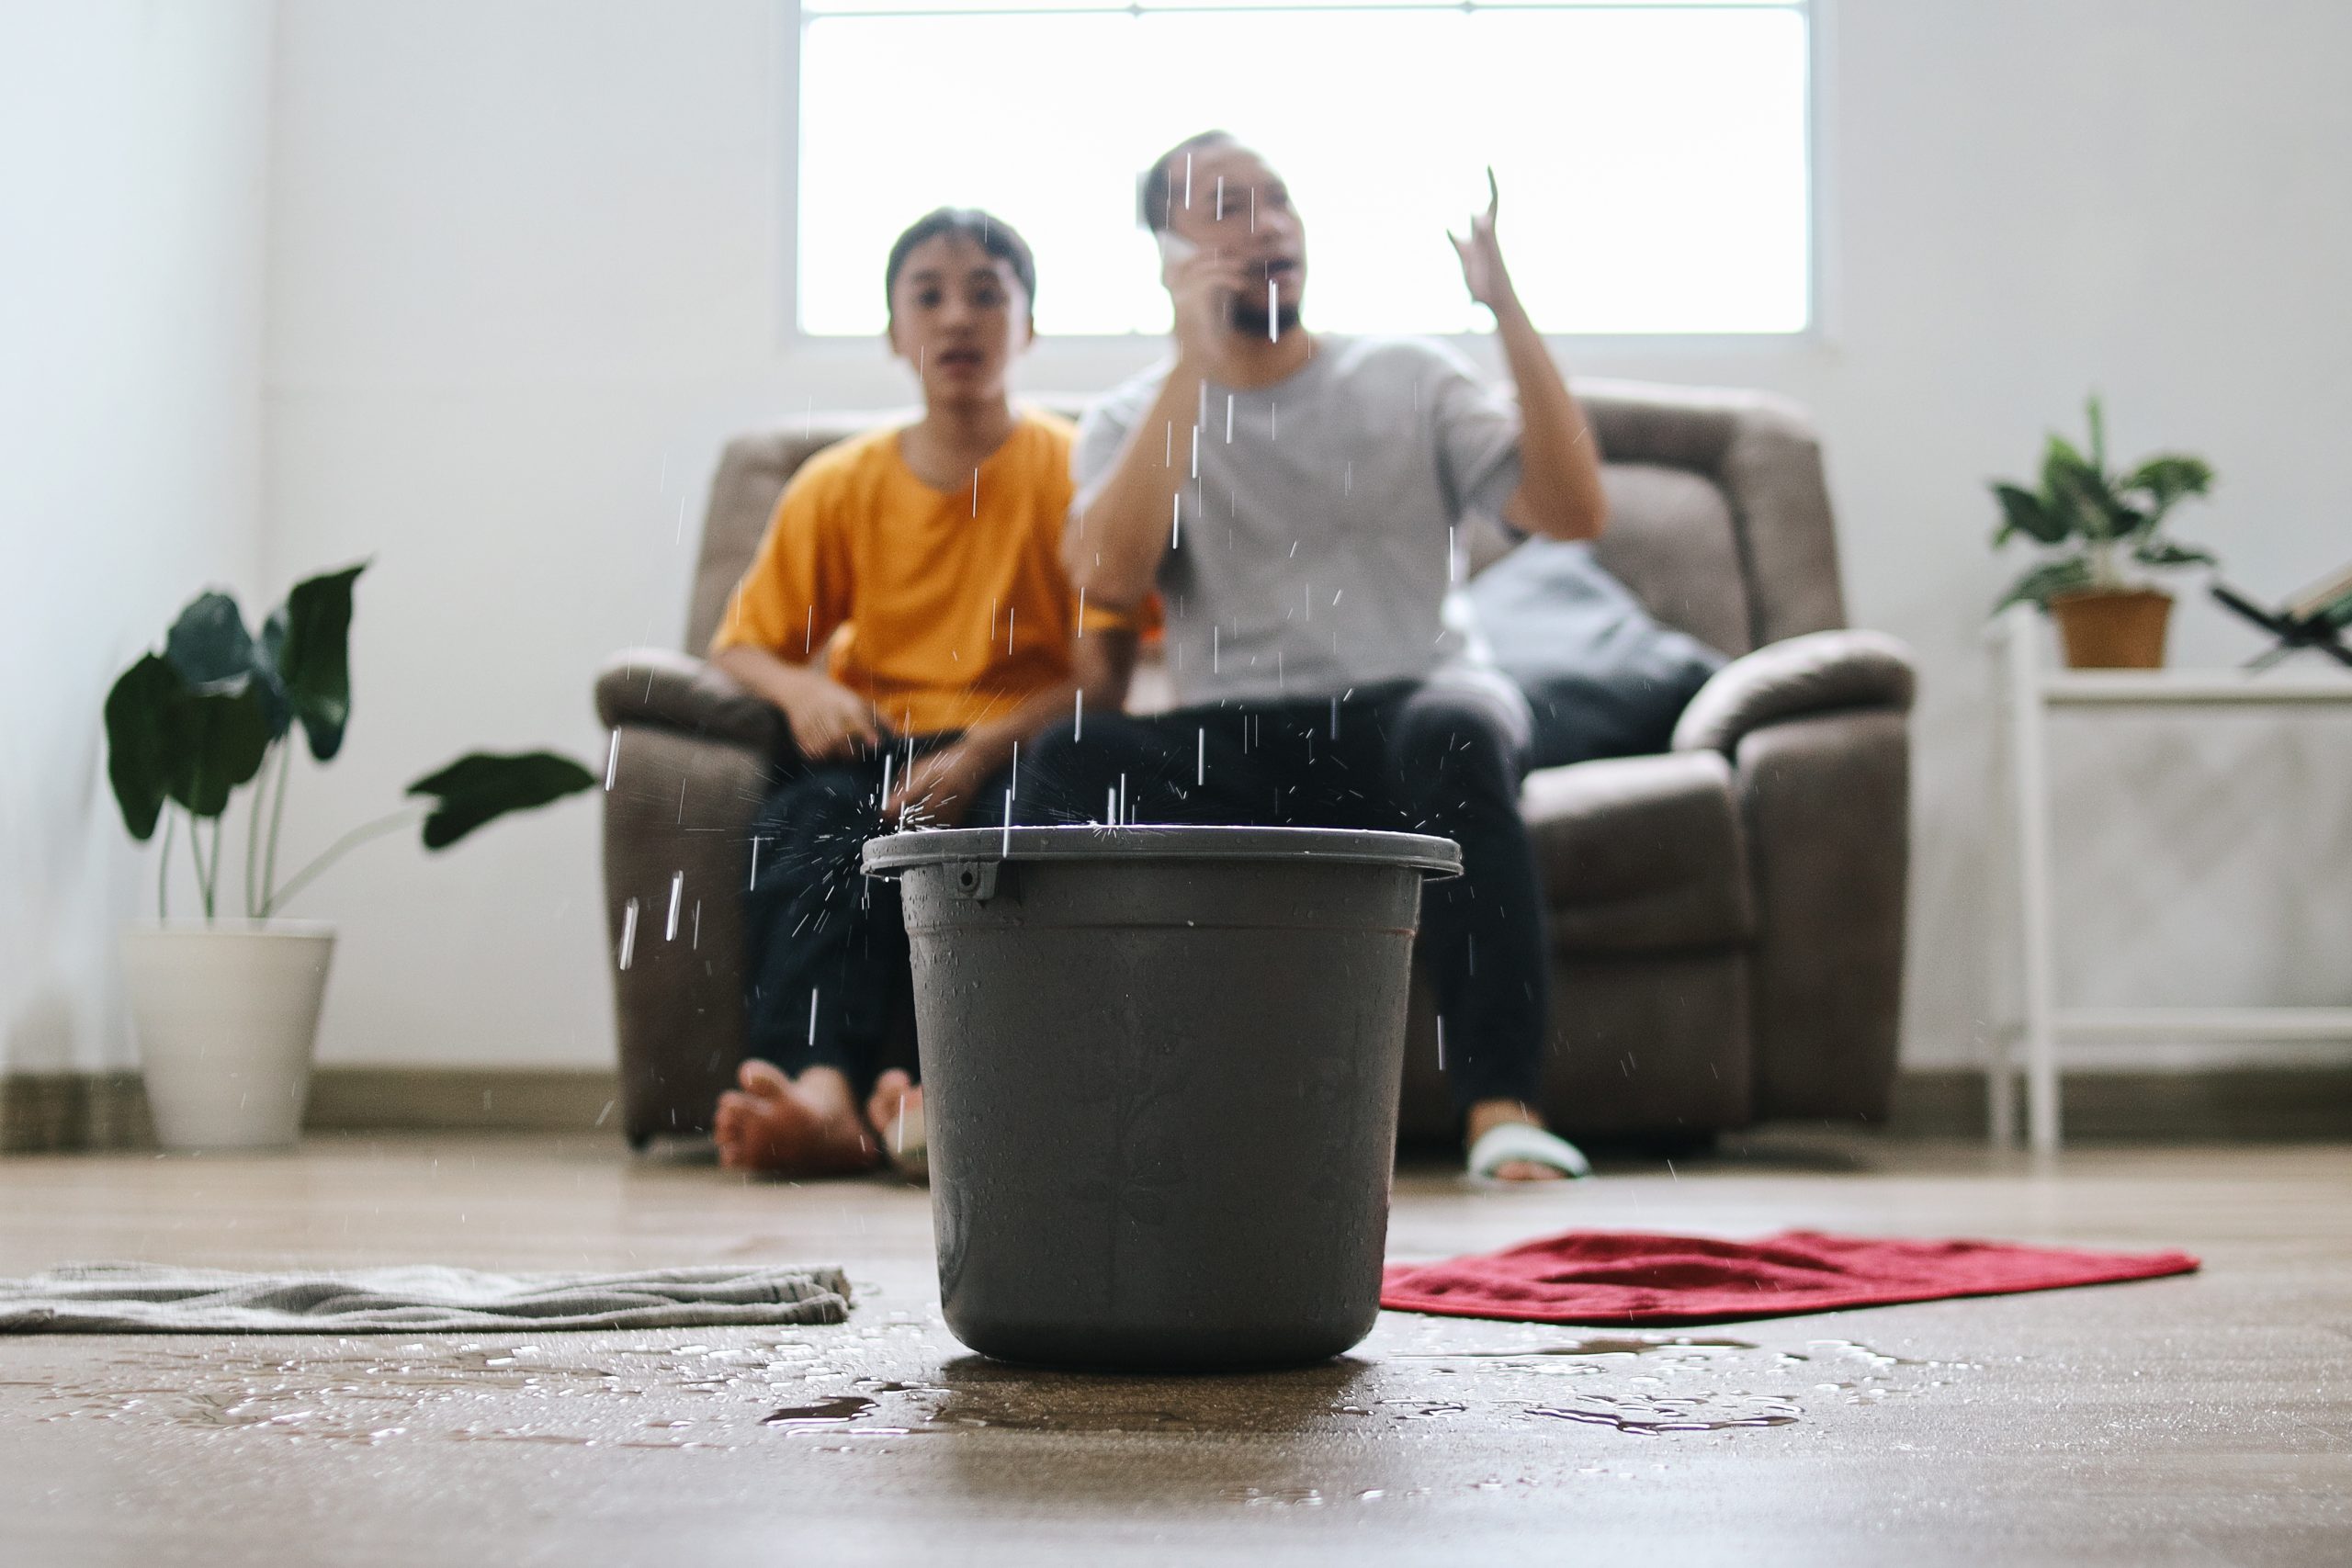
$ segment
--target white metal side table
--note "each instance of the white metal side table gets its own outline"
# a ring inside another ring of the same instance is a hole
[[[2054,999],[2050,802],[2046,760],[2046,727],[2054,714],[2254,707],[2307,709],[2330,705],[2352,705],[2352,674],[2327,671],[2047,671],[2040,662],[2037,614],[2030,605],[2017,605],[2002,615],[1995,634],[2003,671],[2012,815],[2020,903],[2022,1019],[2015,1029],[1995,1032],[1988,1083],[1991,1136],[1997,1146],[2015,1141],[2015,1073],[2010,1043],[2020,1035],[2024,1043],[2029,1144],[2037,1153],[2055,1153],[2062,1138],[2057,1050],[2064,1040],[2183,1040],[2316,1043],[2352,1039],[2352,1007],[2060,1008]]]

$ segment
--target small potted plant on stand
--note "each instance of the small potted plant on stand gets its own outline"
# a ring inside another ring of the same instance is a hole
[[[2046,548],[2043,557],[2015,582],[1996,605],[1996,612],[2018,602],[2041,604],[2056,622],[2067,665],[2073,668],[2161,668],[2172,596],[2126,568],[2162,569],[2216,564],[2211,553],[2168,538],[2164,519],[2181,500],[2208,493],[2214,475],[2204,460],[2173,453],[2151,457],[2125,474],[2107,469],[2102,405],[2095,395],[2086,401],[2090,447],[2086,454],[2054,433],[2048,437],[2039,490],[1996,480],[1991,487],[2003,510],[1995,545],[2020,536]]]
[[[127,929],[123,950],[132,1019],[158,1139],[168,1148],[290,1146],[300,1130],[320,1008],[335,936],[331,924],[282,919],[284,904],[350,848],[422,819],[424,847],[441,850],[501,814],[547,804],[594,784],[587,769],[556,753],[470,754],[408,786],[413,805],[352,830],[281,884],[277,866],[294,728],[321,763],[338,754],[351,711],[347,648],[354,585],[364,565],[300,581],[254,637],[232,597],[216,591],[193,599],[169,630],[162,653],[147,652],[117,680],[105,704],[109,779],[127,829],[143,843],[163,825],[155,923]],[[243,841],[243,921],[220,918],[223,823],[236,791],[250,784],[250,812]],[[172,921],[167,906],[171,854],[183,820],[202,912],[201,921]]]

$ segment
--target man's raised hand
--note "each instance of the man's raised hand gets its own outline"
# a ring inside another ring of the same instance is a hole
[[[1484,213],[1473,216],[1468,238],[1447,232],[1462,265],[1465,284],[1473,299],[1498,312],[1518,300],[1495,234],[1499,198],[1498,188],[1491,165],[1487,170],[1490,194],[1489,205]]]

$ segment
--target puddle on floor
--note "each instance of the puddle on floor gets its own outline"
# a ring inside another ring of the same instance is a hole
[[[1924,1366],[1937,1363],[1887,1354],[1854,1341],[1840,1339],[1818,1339],[1807,1341],[1808,1359],[1818,1359],[1823,1356],[1836,1356],[1857,1359],[1879,1368]]]
[[[1564,1344],[1516,1348],[1442,1352],[1410,1352],[1403,1359],[1521,1359],[1533,1357],[1589,1359],[1605,1356],[1645,1355],[1676,1351],[1750,1350],[1760,1348],[1753,1342],[1731,1338],[1652,1337],[1617,1337],[1586,1338]]]
[[[1405,1400],[1382,1401],[1383,1404],[1404,1406],[1396,1412],[1396,1418],[1402,1420],[1441,1420],[1462,1416],[1469,1412],[1470,1406],[1465,1403],[1450,1401],[1434,1403]]]
[[[954,1400],[916,1423],[910,1430],[933,1433],[986,1428],[1004,1430],[1081,1434],[1189,1434],[1229,1430],[1213,1418],[1168,1409],[1069,1406],[1062,1409],[1024,1407],[1005,1404]]]
[[[1536,1419],[1604,1427],[1640,1436],[1783,1427],[1807,1418],[1807,1404],[1871,1408],[1951,1385],[1951,1377],[1905,1377],[1907,1370],[1972,1371],[1978,1363],[1929,1360],[1891,1354],[1855,1340],[1822,1338],[1781,1343],[1692,1333],[1588,1335],[1560,1341],[1425,1348],[1448,1329],[1432,1323],[1418,1327],[1415,1348],[1391,1353],[1394,1360],[1429,1364],[1430,1373],[1450,1374],[1448,1391],[1461,1393],[1480,1415],[1506,1404]],[[1462,1406],[1425,1405],[1392,1399],[1381,1404],[1434,1413]],[[1568,1383],[1568,1397],[1556,1397],[1545,1384]],[[1480,1397],[1489,1387],[1519,1397]]]
[[[838,1396],[813,1404],[780,1408],[762,1418],[762,1425],[795,1427],[832,1426],[843,1424],[877,1409],[877,1402],[873,1398],[853,1394]]]
[[[709,1439],[651,1436],[688,1425],[679,1402],[774,1403],[777,1391],[832,1370],[813,1364],[815,1347],[802,1341],[664,1346],[565,1336],[560,1349],[529,1343],[503,1347],[439,1338],[384,1346],[353,1339],[195,1341],[110,1356],[91,1364],[86,1379],[61,1378],[33,1401],[35,1420],[156,1420],[207,1433],[243,1433],[370,1445],[413,1435],[457,1440],[673,1449],[718,1447]],[[644,1413],[648,1400],[663,1406],[650,1421]]]
[[[1389,1442],[1453,1441],[1448,1426],[1484,1435],[1584,1424],[1644,1437],[1786,1426],[1820,1412],[1864,1411],[1944,1387],[1973,1363],[1913,1359],[1847,1339],[1759,1341],[1700,1334],[1592,1334],[1525,1342],[1525,1326],[1435,1322],[1385,1334],[1384,1349],[1298,1372],[1231,1378],[1102,1377],[1030,1371],[964,1355],[924,1325],[896,1321],[774,1341],[746,1332],[673,1346],[577,1335],[509,1346],[439,1339],[189,1342],[88,1359],[82,1378],[61,1378],[18,1405],[35,1419],[163,1423],[237,1441],[284,1438],[365,1445],[431,1439],[622,1449],[709,1450],[789,1441],[797,1452],[877,1454],[897,1451],[870,1438],[936,1443],[980,1430],[1070,1435],[1348,1437]],[[1241,1501],[1261,1506],[1318,1506],[1305,1495],[1264,1488]],[[1324,1489],[1317,1498],[1338,1502],[1409,1493]]]
[[[1802,1406],[1783,1396],[1727,1393],[1625,1399],[1589,1393],[1563,1405],[1530,1408],[1531,1416],[1606,1427],[1638,1435],[1713,1431],[1732,1428],[1781,1427],[1797,1422],[1804,1414]]]

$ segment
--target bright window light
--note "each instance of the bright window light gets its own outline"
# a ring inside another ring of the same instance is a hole
[[[884,329],[883,261],[897,231],[936,205],[980,206],[1017,227],[1037,254],[1039,331],[1053,334],[1162,333],[1170,320],[1153,247],[1134,216],[1137,174],[1153,154],[1198,130],[1226,129],[1263,152],[1286,179],[1308,232],[1307,322],[1325,329],[1442,334],[1482,327],[1444,234],[1484,206],[1488,164],[1499,179],[1504,254],[1538,326],[1556,333],[1786,333],[1804,329],[1810,311],[1807,8],[1781,0],[1583,4],[1409,0],[804,0],[800,64],[798,322],[808,335],[869,335]]]

